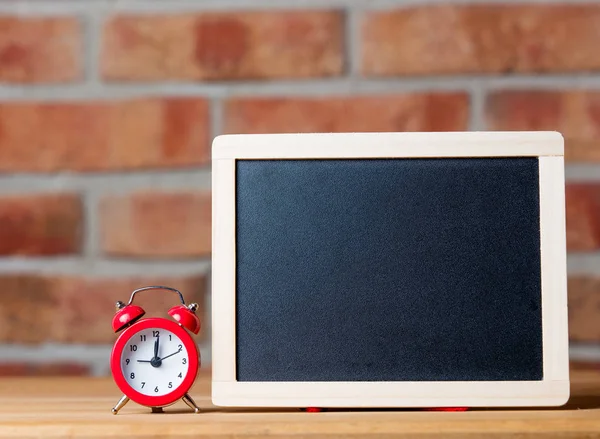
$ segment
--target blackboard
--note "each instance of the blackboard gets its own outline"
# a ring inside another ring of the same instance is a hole
[[[458,381],[541,380],[543,376],[542,343],[538,158],[507,158],[236,160],[236,375],[238,381]]]

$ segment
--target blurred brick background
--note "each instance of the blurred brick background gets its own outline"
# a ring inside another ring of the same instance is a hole
[[[560,130],[566,137],[571,356],[578,365],[600,362],[600,1],[583,4],[537,1],[527,4],[373,0],[170,0],[42,0],[0,2],[0,374],[108,374],[108,357],[114,337],[109,327],[115,299],[126,300],[132,288],[160,282],[181,288],[188,300],[201,302],[206,323],[200,343],[205,362],[210,361],[210,324],[208,320],[210,269],[210,140],[220,133],[334,131]],[[176,297],[148,293],[139,300],[152,313],[164,313]]]

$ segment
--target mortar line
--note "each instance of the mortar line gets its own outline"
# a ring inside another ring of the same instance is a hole
[[[345,68],[349,77],[355,80],[360,80],[362,59],[361,42],[361,29],[362,13],[354,8],[351,8],[345,11],[345,24],[346,22],[344,39],[345,45],[344,49],[346,56],[346,64]]]
[[[142,259],[130,258],[98,257],[92,263],[77,256],[38,257],[23,258],[15,257],[0,257],[0,275],[23,274],[27,273],[45,275],[58,274],[96,278],[102,278],[107,276],[118,277],[141,276],[170,276],[181,277],[199,275],[208,275],[211,270],[210,255],[203,257],[181,259],[173,258],[164,258]],[[585,253],[579,253],[569,252],[567,258],[567,272],[570,277],[600,277],[600,251]]]
[[[113,345],[108,343],[99,345],[83,344],[51,343],[46,343],[41,345],[5,344],[0,344],[0,351],[2,354],[1,362],[5,364],[16,363],[39,364],[73,363],[80,364],[90,369],[92,376],[110,376],[109,356]],[[210,338],[205,338],[204,340],[197,343],[200,350],[202,361],[202,369],[210,367],[211,359]]]
[[[590,361],[596,361],[600,360],[600,343],[587,343],[587,344],[575,342],[570,342],[569,355],[571,360]]]
[[[100,227],[101,227],[99,215],[99,197],[95,194],[93,190],[86,190],[82,192],[84,215],[84,228],[83,235],[84,239],[83,246],[83,256],[87,264],[93,265],[96,258],[100,256],[99,241]]]
[[[565,166],[565,177],[567,182],[600,182],[600,162],[592,163],[571,163],[567,162]]]
[[[218,98],[214,98],[210,100],[210,126],[209,130],[210,132],[211,140],[217,136],[224,133],[224,107],[225,105],[222,99]]]
[[[108,277],[115,278],[140,277],[184,277],[202,275],[207,275],[210,271],[210,256],[185,259],[174,258],[170,259],[163,258],[143,259],[130,258],[126,259],[106,258],[96,258],[92,261],[88,261],[78,256],[59,256],[46,258],[40,257],[21,258],[17,257],[0,257],[0,275],[10,275],[25,274],[45,276],[52,275],[59,275],[100,279]]]
[[[85,53],[86,83],[88,85],[98,85],[101,81],[100,76],[101,33],[104,20],[104,13],[98,11],[97,13],[89,14],[89,13],[85,15],[86,29],[84,41],[86,46]]]
[[[482,86],[479,82],[475,81],[469,91],[469,97],[470,101],[469,110],[469,129],[472,131],[483,131],[486,129],[485,114],[485,98],[486,94]]]
[[[570,277],[585,277],[589,276],[596,277],[600,276],[600,252],[596,251],[597,252],[579,253],[569,252],[567,256],[567,272]]]
[[[139,190],[153,190],[166,193],[182,191],[187,191],[191,188],[196,191],[209,191],[211,187],[211,176],[209,167],[199,169],[147,171],[139,170],[122,173],[76,173],[40,174],[28,173],[0,174],[0,196],[5,195],[38,193],[43,194],[48,193],[77,192],[86,192],[93,191],[93,195],[97,197],[105,195],[128,195]]]
[[[97,202],[100,197],[107,195],[113,195],[126,196],[142,190],[152,190],[165,193],[195,191],[199,192],[210,191],[211,187],[211,178],[210,169],[204,168],[196,170],[174,171],[140,171],[121,174],[116,173],[104,174],[69,173],[51,174],[37,174],[21,173],[0,175],[0,197],[4,196],[42,194],[71,193],[89,195],[87,203]],[[566,182],[600,182],[600,163],[568,163],[566,165]],[[212,121],[212,131],[216,133],[222,133],[221,121]],[[92,204],[87,204],[88,214],[92,214]]]
[[[600,91],[600,73],[598,74],[580,74],[533,76],[529,75],[499,76],[469,75],[448,76],[360,78],[345,77],[292,80],[220,82],[180,82],[126,83],[127,84],[93,82],[64,85],[0,85],[0,95],[3,101],[50,101],[123,100],[142,97],[182,96],[204,98],[220,98],[233,95],[244,97],[269,96],[343,96],[373,94],[439,92],[465,90],[471,88],[476,81],[489,92],[508,90],[521,91],[537,90],[560,91]]]
[[[113,344],[92,345],[84,344],[71,344],[49,343],[35,346],[16,344],[0,344],[0,350],[3,363],[26,363],[37,364],[70,362],[82,364],[91,368],[94,376],[106,376],[110,374],[109,361],[109,356]],[[570,360],[588,362],[597,362],[600,358],[600,344],[571,342],[569,352]],[[210,366],[211,360],[210,337],[198,343],[201,353],[203,367]]]

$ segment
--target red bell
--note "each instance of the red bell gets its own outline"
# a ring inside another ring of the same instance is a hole
[[[117,311],[113,318],[112,323],[112,327],[114,332],[118,332],[123,329],[127,326],[135,322],[141,318],[145,313],[142,307],[133,304],[129,305],[125,305],[120,301],[116,303]]]
[[[199,305],[192,303],[187,307],[184,305],[179,305],[172,308],[168,311],[169,315],[182,326],[186,329],[195,334],[198,334],[201,326],[200,321],[198,317],[195,312]]]

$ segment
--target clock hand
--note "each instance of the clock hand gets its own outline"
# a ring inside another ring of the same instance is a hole
[[[150,360],[137,360],[137,362],[148,363],[149,363],[154,367],[160,367],[162,362],[163,361],[159,358],[158,358],[155,357]]]
[[[152,359],[150,360],[137,360],[137,362],[148,363],[149,363],[154,367],[159,367],[161,363],[161,359],[158,357],[159,345],[159,338],[157,335],[154,345],[154,355]]]
[[[177,354],[181,352],[182,349],[179,349],[179,350],[171,354],[161,358],[161,361],[167,358]]]

